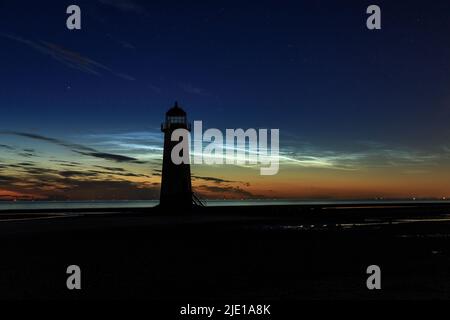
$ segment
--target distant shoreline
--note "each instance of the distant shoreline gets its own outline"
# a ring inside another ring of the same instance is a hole
[[[104,201],[97,204],[101,206],[91,206],[79,207],[75,206],[57,207],[49,207],[29,206],[24,208],[11,206],[2,208],[0,205],[0,221],[46,219],[55,218],[93,216],[134,217],[171,217],[176,216],[219,217],[219,216],[240,218],[245,217],[284,218],[295,219],[313,215],[320,220],[327,221],[337,216],[344,219],[357,217],[359,220],[375,218],[379,219],[404,218],[422,218],[450,216],[450,201],[426,201],[422,202],[416,201],[382,201],[375,202],[353,201],[351,202],[317,202],[278,203],[272,202],[247,205],[240,205],[236,202],[230,205],[223,204],[215,206],[214,205],[175,213],[171,210],[166,210],[156,206],[157,202],[150,206],[145,206],[143,202],[141,206],[106,206]]]
[[[0,213],[7,211],[25,211],[32,212],[44,210],[59,210],[63,211],[72,210],[123,210],[155,207],[159,204],[159,200],[119,200],[105,201],[101,200],[85,201],[6,201],[0,200]],[[436,199],[418,199],[414,200],[408,199],[403,199],[375,200],[371,199],[353,200],[308,200],[280,199],[276,200],[262,199],[256,200],[209,200],[205,201],[208,207],[237,207],[241,206],[245,207],[254,206],[294,206],[323,205],[327,206],[342,205],[398,205],[405,204],[409,205],[426,204],[450,204],[450,200]]]

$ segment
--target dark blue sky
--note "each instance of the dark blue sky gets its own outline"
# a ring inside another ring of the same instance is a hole
[[[281,128],[281,145],[294,155],[305,144],[315,149],[337,152],[359,152],[375,146],[383,146],[384,150],[408,150],[411,154],[432,152],[439,153],[448,146],[450,110],[450,5],[448,1],[260,1],[149,1],[129,0],[41,1],[13,1],[0,3],[0,84],[0,129],[34,133],[72,141],[80,136],[156,131],[166,109],[177,99],[184,106],[192,120],[203,120],[206,126],[222,128],[250,127]],[[66,7],[71,4],[80,5],[82,12],[82,31],[70,31],[65,28]],[[375,3],[382,9],[382,30],[370,31],[366,28],[366,7]]]
[[[449,5],[423,2],[381,3],[383,30],[370,33],[365,27],[365,7],[371,2],[357,1],[344,5],[334,1],[262,1],[257,4],[225,1],[163,2],[160,1],[77,1],[82,10],[82,31],[68,31],[65,27],[65,8],[71,1],[39,1],[34,3],[18,1],[2,5],[0,15],[0,32],[33,41],[45,41],[81,55],[135,79],[131,82],[102,69],[99,77],[70,68],[24,44],[2,37],[2,85],[1,106],[9,109],[8,123],[15,129],[19,126],[36,127],[35,117],[39,115],[50,129],[66,130],[70,118],[69,129],[94,131],[132,129],[158,123],[164,110],[175,99],[180,100],[194,118],[209,120],[212,126],[253,126],[280,127],[311,139],[336,137],[349,138],[362,135],[369,138],[398,140],[399,124],[408,136],[417,130],[398,121],[413,124],[420,122],[438,129],[448,126],[442,115],[448,115],[449,82],[450,78]],[[15,120],[19,115],[22,123]]]

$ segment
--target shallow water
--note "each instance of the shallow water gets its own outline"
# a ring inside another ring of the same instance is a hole
[[[107,209],[114,208],[139,208],[152,207],[156,206],[159,202],[158,200],[147,200],[145,201],[34,201],[0,202],[0,210],[22,210],[55,209],[94,209],[103,208]],[[363,205],[372,204],[388,204],[413,203],[416,201],[370,201],[366,200],[354,201],[324,201],[294,200],[214,200],[206,201],[207,206],[244,206],[267,205],[333,205],[337,204],[342,205],[347,204],[352,205],[359,204]],[[420,201],[420,203],[450,203],[450,201]]]

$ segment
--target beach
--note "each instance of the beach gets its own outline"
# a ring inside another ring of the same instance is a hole
[[[434,204],[315,206],[214,207],[176,214],[156,208],[140,208],[109,210],[70,210],[66,212],[34,212],[32,219],[8,219],[0,221],[0,234],[2,257],[0,280],[0,299],[139,299],[188,301],[197,300],[256,299],[269,300],[292,299],[306,300],[315,299],[450,299],[450,205],[443,203]],[[369,291],[366,287],[366,268],[372,264],[379,265],[382,271],[382,290]],[[82,290],[69,291],[66,286],[66,267],[73,264],[80,266],[82,273]],[[26,212],[3,212],[1,215],[18,216]]]

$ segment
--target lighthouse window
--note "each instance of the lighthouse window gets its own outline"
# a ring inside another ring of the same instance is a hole
[[[185,123],[185,117],[177,116],[175,117],[169,117],[169,119],[168,119],[170,123]]]

